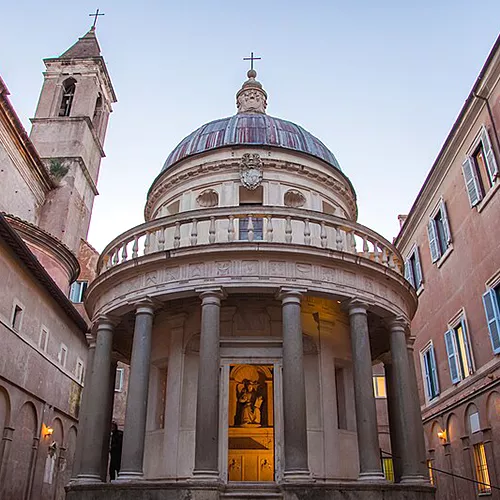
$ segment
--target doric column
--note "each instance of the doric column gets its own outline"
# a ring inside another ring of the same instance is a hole
[[[219,422],[219,390],[220,368],[220,314],[221,300],[224,296],[222,288],[198,290],[202,302],[201,307],[201,326],[197,396],[196,419],[195,454],[195,464],[193,473],[198,479],[215,480],[219,478],[218,450],[219,444],[218,434]]]
[[[79,412],[79,430],[76,441],[74,464],[71,477],[76,478],[80,471],[81,461],[83,448],[83,444],[88,433],[87,425],[88,419],[87,407],[91,389],[91,378],[96,344],[95,339],[91,334],[87,334],[86,336],[88,344],[87,360],[84,377],[84,385]]]
[[[283,401],[284,435],[285,468],[284,473],[285,480],[310,480],[311,476],[308,465],[307,429],[305,385],[303,361],[303,347],[301,317],[301,296],[305,290],[281,288],[279,295],[282,305],[283,357]]]
[[[401,430],[399,427],[399,420],[396,415],[399,410],[397,406],[397,398],[394,393],[395,389],[394,374],[392,366],[392,361],[388,355],[386,355],[383,361],[384,365],[387,396],[387,406],[392,456],[393,461],[394,477],[395,482],[399,482],[401,477],[401,458],[399,446],[402,441],[401,434]]]
[[[414,386],[411,382],[411,376],[406,337],[406,324],[402,319],[396,318],[389,322],[390,336],[390,346],[393,369],[393,394],[397,410],[395,416],[401,440],[397,447],[400,458],[401,476],[401,483],[410,482],[420,482],[428,480],[422,474],[422,469],[420,461],[426,458],[419,456],[420,452],[418,431],[415,427],[417,407],[415,407],[413,394]]]
[[[146,423],[149,381],[154,304],[150,299],[146,299],[136,304],[135,322],[129,380],[128,384],[121,466],[118,479],[123,480],[139,479],[143,477],[143,461]]]
[[[87,414],[85,438],[83,446],[80,469],[77,479],[82,481],[101,482],[101,466],[103,443],[105,436],[108,413],[110,369],[112,358],[112,347],[114,323],[108,316],[102,316],[97,319],[97,335],[92,374],[90,383],[91,387],[87,405]]]
[[[103,443],[101,465],[101,478],[103,482],[107,482],[108,471],[109,455],[111,431],[114,403],[115,387],[117,363],[116,354],[113,353],[110,368],[109,390],[109,394],[107,402],[107,413]]]
[[[413,398],[415,425],[415,430],[417,442],[417,450],[421,474],[427,481],[429,477],[429,473],[427,465],[427,456],[425,444],[424,429],[422,418],[420,401],[417,380],[414,352],[414,347],[415,337],[407,337],[407,345],[410,373],[410,394]]]
[[[354,389],[357,429],[359,460],[360,467],[359,480],[384,480],[381,463],[378,436],[376,408],[373,386],[371,352],[367,316],[367,305],[353,299],[348,305],[350,318]]]

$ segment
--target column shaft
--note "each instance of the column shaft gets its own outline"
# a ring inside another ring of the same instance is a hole
[[[91,381],[91,388],[87,406],[87,412],[86,434],[83,446],[80,469],[77,480],[101,482],[101,466],[103,442],[105,438],[106,423],[108,414],[109,384],[112,353],[113,323],[107,318],[102,318],[98,320],[96,346]]]
[[[384,480],[381,464],[377,424],[376,407],[373,388],[372,365],[366,306],[357,302],[352,302],[349,309],[351,332],[351,342],[353,365],[354,390],[356,414],[358,445],[360,469],[359,480]]]
[[[414,388],[411,382],[411,377],[404,322],[395,320],[390,323],[390,344],[393,369],[393,375],[392,380],[394,388],[393,393],[395,399],[397,428],[400,433],[401,440],[398,446],[398,451],[401,458],[400,462],[401,470],[401,482],[421,482],[426,479],[422,474],[419,453],[418,432],[415,428],[416,420],[416,410],[412,392]]]
[[[218,479],[219,475],[218,466],[218,452],[219,442],[218,438],[219,418],[219,391],[220,369],[220,308],[222,295],[222,289],[201,291],[200,296],[202,300],[201,311],[201,326],[196,415],[195,459],[194,476],[205,479]]]
[[[88,418],[87,407],[91,389],[91,382],[95,349],[95,342],[89,334],[87,338],[89,345],[87,356],[86,370],[84,376],[84,385],[79,412],[79,431],[77,435],[74,462],[72,473],[72,478],[76,478],[80,471],[83,447],[84,442],[88,433],[87,424],[88,426]]]
[[[395,389],[394,376],[391,362],[384,362],[385,377],[387,393],[387,405],[389,425],[391,445],[391,449],[393,462],[394,476],[395,482],[399,482],[401,478],[401,457],[399,447],[402,440],[401,435],[401,430],[399,427],[399,420],[396,414],[399,410],[397,406],[397,399],[394,393]]]
[[[148,300],[137,305],[136,310],[135,325],[131,361],[129,380],[128,384],[121,466],[119,476],[120,480],[143,478],[143,461],[146,425],[151,352],[152,331],[154,311],[153,303]]]
[[[302,480],[310,478],[308,463],[306,404],[303,358],[303,347],[301,317],[301,292],[296,290],[282,290],[281,294],[282,306],[283,352],[283,400],[284,422],[285,479],[292,480]]]
[[[117,361],[112,359],[110,367],[109,394],[107,402],[107,413],[103,443],[101,465],[101,478],[103,482],[107,482],[108,471],[110,442],[111,432],[111,426],[113,414],[114,403],[115,385],[116,375]]]

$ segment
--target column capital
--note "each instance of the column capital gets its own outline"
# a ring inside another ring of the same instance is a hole
[[[100,314],[93,318],[93,325],[95,325],[96,329],[99,330],[103,329],[108,330],[113,330],[114,328],[119,322],[118,318],[105,314]]]
[[[356,314],[362,314],[366,315],[369,306],[368,302],[362,300],[357,298],[352,299],[348,300],[343,303],[344,308],[348,309],[349,316]]]
[[[409,329],[409,321],[403,316],[395,316],[390,318],[386,319],[386,323],[391,332],[396,331],[402,331],[406,336],[406,333]]]
[[[135,314],[147,314],[153,316],[155,311],[161,307],[161,303],[148,297],[146,297],[134,303]]]
[[[276,298],[282,301],[283,304],[288,303],[301,303],[301,299],[303,294],[307,292],[307,288],[284,287],[280,287],[276,294]]]
[[[198,293],[202,301],[202,305],[211,304],[220,306],[221,300],[227,297],[227,293],[225,291],[222,287],[208,287],[202,288],[195,289],[195,292]]]

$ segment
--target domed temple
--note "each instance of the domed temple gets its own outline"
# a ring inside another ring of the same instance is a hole
[[[403,260],[391,242],[358,222],[355,190],[333,154],[322,142],[297,124],[266,115],[267,95],[252,69],[237,96],[237,115],[207,123],[189,135],[172,151],[148,192],[144,223],[116,237],[99,256],[98,276],[86,292],[86,309],[93,323],[95,343],[90,352],[92,371],[87,380],[82,405],[83,448],[78,459],[78,477],[67,487],[67,499],[199,499],[238,498],[427,500],[435,497],[428,480],[409,325],[417,306],[416,293],[403,276]],[[130,364],[121,467],[118,479],[104,484],[100,477],[106,462],[116,360]],[[386,481],[382,470],[371,364],[384,362],[387,383],[390,436],[396,482]]]

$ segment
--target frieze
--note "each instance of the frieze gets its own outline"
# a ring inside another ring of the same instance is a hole
[[[246,276],[259,274],[259,262],[257,261],[242,261],[241,264],[241,274]]]

